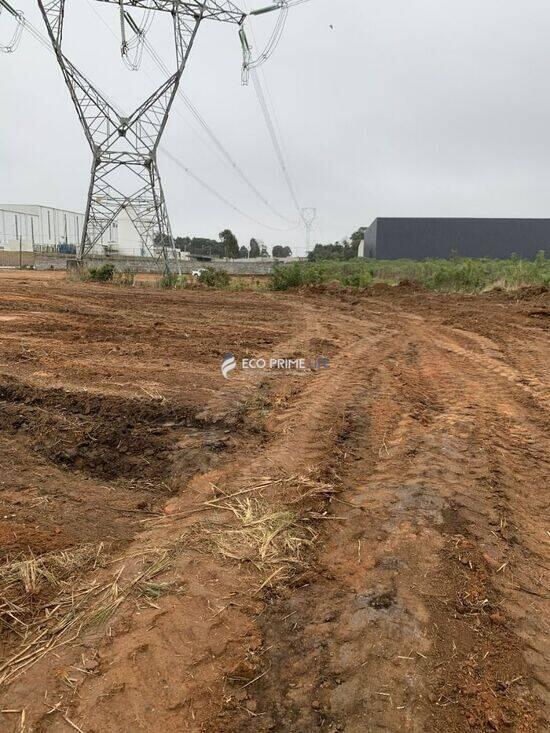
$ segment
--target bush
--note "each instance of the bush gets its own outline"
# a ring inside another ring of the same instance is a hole
[[[134,285],[135,277],[135,273],[128,271],[114,273],[113,280],[115,284],[123,286],[130,287]]]
[[[115,270],[115,265],[108,263],[96,268],[90,268],[87,274],[86,279],[97,282],[112,282]]]
[[[213,288],[224,289],[228,289],[230,282],[230,275],[224,270],[219,270],[212,267],[208,267],[202,271],[198,278],[199,282]]]
[[[185,275],[179,275],[175,273],[168,273],[163,275],[159,282],[159,287],[162,289],[181,289],[186,287],[188,283]]]
[[[285,290],[310,285],[324,285],[335,281],[347,286],[360,288],[369,285],[372,281],[372,274],[367,263],[360,260],[343,262],[330,260],[304,263],[294,263],[290,265],[276,265],[272,274],[271,287],[275,290]]]
[[[540,251],[533,261],[520,259],[516,256],[506,260],[479,258],[461,258],[454,255],[451,259],[401,260],[368,260],[358,259],[347,261],[326,260],[313,262],[304,262],[275,266],[270,285],[275,290],[284,290],[310,285],[325,284],[336,281],[347,287],[363,288],[375,281],[396,284],[403,280],[408,280],[434,291],[475,293],[497,285],[507,288],[516,289],[524,285],[550,285],[550,261],[546,259],[544,251]]]
[[[271,284],[273,289],[279,291],[286,290],[290,288],[295,288],[303,285],[304,267],[299,263],[294,263],[290,265],[281,265],[275,264],[272,276]]]

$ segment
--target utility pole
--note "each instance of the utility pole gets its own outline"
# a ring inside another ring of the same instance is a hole
[[[310,253],[311,245],[311,232],[314,221],[316,217],[317,211],[315,208],[302,208],[300,212],[301,213],[301,217],[305,227],[306,241],[306,256]]]

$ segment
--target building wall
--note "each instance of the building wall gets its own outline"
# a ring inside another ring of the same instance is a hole
[[[34,228],[34,244],[41,246],[56,246],[61,244],[76,245],[80,242],[83,227],[84,215],[77,212],[36,205],[12,205],[4,206],[0,205],[0,210],[5,209],[17,212],[22,217],[32,217],[36,224]]]
[[[0,251],[32,251],[36,233],[39,226],[39,221],[38,216],[28,213],[23,213],[14,209],[0,208]]]
[[[523,258],[533,259],[540,249],[550,256],[550,219],[509,219],[377,218],[365,233],[365,257],[370,249],[378,259],[389,259],[410,258],[414,259],[433,258],[446,258],[454,254],[467,257],[509,258],[514,253]]]
[[[80,244],[84,223],[84,214],[77,212],[38,205],[0,205],[0,247],[3,243],[6,250],[8,240],[12,240],[11,246],[15,247],[15,234],[16,228],[22,236],[23,245],[24,249],[56,249],[61,245],[67,245],[76,247]],[[103,234],[99,243],[94,249],[97,254],[103,254],[106,247],[116,249],[118,238],[118,222],[114,222]]]
[[[365,230],[364,237],[364,243],[363,256],[367,258],[377,258],[376,249],[377,227],[378,219],[376,219],[369,228]]]
[[[149,251],[143,245],[140,237],[127,211],[123,209],[118,218],[118,246],[116,247],[118,255],[141,256],[150,256]],[[153,250],[153,243],[151,240],[150,246]]]

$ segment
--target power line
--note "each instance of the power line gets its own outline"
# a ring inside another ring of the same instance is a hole
[[[271,141],[292,201],[301,220],[303,221],[302,208],[299,203],[286,161],[286,157],[277,133],[275,108],[267,86],[268,94],[274,114],[271,114],[259,75],[256,71],[256,67],[261,66],[263,53],[257,62],[245,62],[245,68],[249,68],[251,73],[254,87]],[[310,0],[281,0],[280,6],[281,10],[280,17],[268,43],[269,55],[273,53],[281,38],[289,6]],[[252,35],[255,41],[253,30]]]
[[[252,75],[253,83],[268,132],[279,163],[292,200],[299,214],[301,208],[297,198],[293,184],[286,164],[285,159],[269,109],[259,77],[255,70],[252,70]]]
[[[280,228],[272,226],[252,216],[231,202],[231,201],[221,194],[212,186],[195,174],[185,165],[165,148],[160,146],[160,150],[182,170],[188,174],[191,178],[211,194],[234,211],[245,218],[262,227],[277,231],[291,231],[288,229]],[[29,21],[22,16],[21,21],[24,28],[50,53],[54,53],[50,44],[43,34]],[[124,113],[112,99],[98,88],[99,92],[104,98],[120,115],[124,116]],[[292,228],[297,228],[298,224]]]
[[[275,215],[293,225],[290,229],[280,229],[280,231],[289,231],[296,228],[300,224],[291,221],[285,216],[276,210],[257,188],[249,179],[224,146],[186,94],[182,91],[178,89],[178,94],[183,100],[187,107],[217,148],[237,174],[255,194]],[[169,70],[166,65],[148,41],[144,42],[145,47],[157,65],[165,74],[169,74]]]
[[[288,227],[278,227],[267,224],[260,224],[263,226],[274,231],[292,231],[301,226],[299,222],[292,221],[276,210],[259,190],[249,179],[224,146],[186,94],[179,88],[177,93],[182,99],[194,117],[212,141],[217,149],[237,174],[263,203],[279,218],[292,225]],[[169,77],[170,71],[162,59],[150,43],[144,38],[143,45],[162,72]],[[113,36],[119,40],[112,28],[98,12],[92,3],[92,0],[88,0],[91,9]],[[220,200],[227,201],[221,194],[216,194]],[[245,215],[249,219],[258,222],[256,218]],[[180,111],[176,108],[176,113],[184,119]],[[166,154],[166,149],[161,146],[161,150]],[[183,165],[182,169],[188,171],[187,167]],[[208,190],[212,192],[213,188],[209,186]],[[235,211],[239,208],[231,205]],[[201,181],[197,176],[194,180]]]
[[[275,229],[277,228],[269,226],[252,216],[248,214],[234,204],[214,189],[207,183],[195,174],[186,166],[166,149],[161,147],[162,152],[174,163],[200,185],[237,213],[256,224],[260,226]],[[288,231],[290,230],[277,229],[277,231]],[[298,225],[292,229],[298,228],[299,224]]]
[[[252,75],[253,82],[260,106],[273,147],[289,191],[290,196],[305,228],[306,236],[306,254],[310,244],[312,221],[310,217],[310,212],[315,212],[312,217],[315,218],[316,210],[312,208],[302,208],[298,200],[287,163],[288,158],[283,151],[282,135],[276,131],[278,126],[276,111],[265,77],[264,84],[267,91],[268,104],[259,75],[261,70],[257,73],[256,68],[261,66],[268,56],[272,55],[281,39],[289,6],[290,7],[302,4],[311,0],[280,0],[280,15],[279,20],[268,42],[267,48],[255,63],[250,61],[251,50],[246,39],[246,34],[242,40],[243,44],[245,81],[249,70]],[[254,34],[252,30],[252,38]]]

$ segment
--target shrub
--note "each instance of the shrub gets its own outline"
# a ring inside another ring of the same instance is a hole
[[[506,260],[482,258],[461,258],[455,255],[451,259],[401,260],[366,260],[358,259],[340,262],[331,260],[304,262],[275,266],[270,285],[275,291],[315,284],[325,284],[336,281],[344,286],[360,288],[365,287],[375,281],[396,284],[404,279],[415,282],[427,289],[437,291],[474,293],[498,285],[507,288],[516,288],[526,285],[550,285],[550,262],[541,250],[533,261],[521,259],[516,256]]]
[[[230,275],[224,270],[219,270],[212,267],[208,267],[202,271],[198,278],[199,282],[213,288],[224,289],[228,289],[230,282]]]
[[[135,273],[127,271],[120,272],[114,273],[113,280],[117,285],[125,286],[130,287],[134,285]]]
[[[280,265],[276,264],[273,271],[271,283],[273,289],[279,291],[286,290],[290,288],[300,287],[303,283],[303,278],[305,270],[304,266],[299,263],[294,263],[290,265]]]
[[[87,274],[86,279],[93,281],[100,282],[112,282],[115,270],[115,265],[108,263],[96,268],[90,268]]]
[[[272,274],[271,287],[275,290],[285,290],[306,285],[323,285],[333,282],[338,282],[345,286],[361,288],[369,285],[372,281],[372,274],[367,263],[359,260],[351,262],[330,260],[304,263],[294,263],[290,265],[276,265]]]
[[[181,275],[174,273],[167,273],[162,276],[159,282],[159,287],[162,289],[181,289],[186,287],[188,283],[185,275]]]

